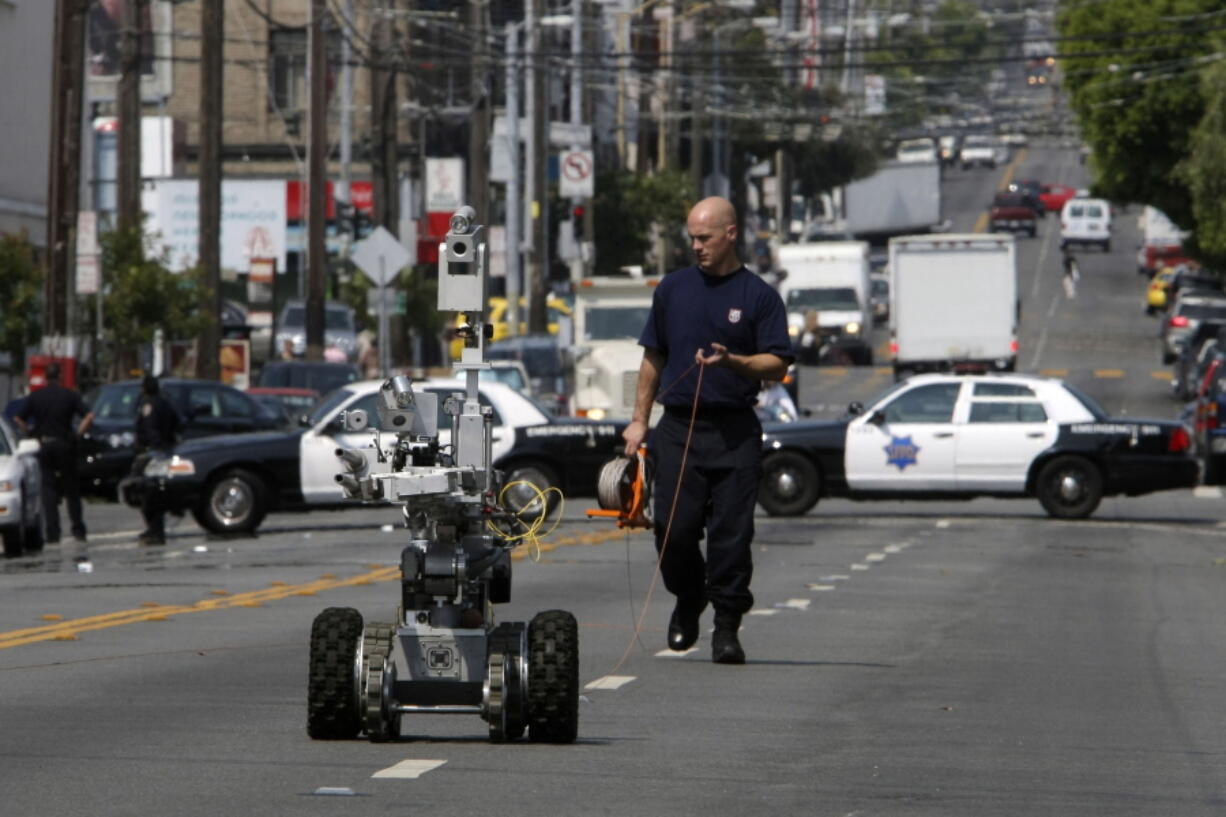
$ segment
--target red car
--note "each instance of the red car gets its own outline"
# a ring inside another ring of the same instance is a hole
[[[1065,202],[1076,197],[1077,190],[1071,186],[1051,183],[1043,183],[1040,188],[1040,193],[1039,197],[1044,206],[1045,212],[1060,212]]]

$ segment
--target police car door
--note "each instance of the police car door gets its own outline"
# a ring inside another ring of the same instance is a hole
[[[959,490],[1024,492],[1028,470],[1035,457],[1055,443],[1059,428],[1029,385],[1019,383],[997,382],[975,382],[967,385],[972,389],[965,423],[960,424],[957,431],[956,466]]]
[[[956,444],[954,412],[962,384],[957,380],[923,383],[895,393],[887,401],[852,421],[848,426],[845,456],[845,468],[849,487],[853,490],[898,491],[952,490],[956,488],[955,457]]]
[[[304,433],[300,442],[300,482],[305,501],[312,504],[340,503],[345,501],[342,491],[334,477],[343,470],[335,452],[337,448],[371,449],[374,445],[374,430],[379,429],[379,419],[376,407],[377,392],[372,391],[340,405],[320,424]],[[340,421],[341,410],[365,409],[369,422],[368,428],[359,432],[346,431]],[[385,450],[396,443],[394,434],[383,434],[381,442]],[[373,471],[387,471],[390,466],[372,467]]]

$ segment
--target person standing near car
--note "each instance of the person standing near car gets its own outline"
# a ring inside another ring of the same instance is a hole
[[[176,441],[181,425],[179,415],[167,399],[161,395],[158,378],[147,374],[142,381],[141,402],[138,408],[135,432],[137,452],[131,471],[132,477],[140,477],[149,461],[155,455],[168,456]],[[138,536],[138,542],[143,545],[165,545],[165,508],[160,489],[147,487],[140,503],[146,529]]]
[[[14,419],[24,434],[32,430],[40,444],[38,459],[42,475],[42,494],[44,513],[44,541],[48,544],[58,544],[61,534],[58,504],[61,497],[65,500],[70,520],[72,536],[79,542],[86,542],[86,527],[84,522],[77,466],[77,438],[90,429],[94,416],[77,391],[62,386],[59,382],[61,369],[58,363],[50,362],[45,369],[46,386],[30,394]],[[73,420],[79,416],[80,420],[74,427]]]
[[[666,588],[677,598],[666,635],[668,646],[677,652],[689,649],[697,639],[701,614],[709,602],[716,610],[711,659],[717,663],[742,664],[746,658],[737,636],[742,616],[751,609],[753,516],[761,474],[761,426],[753,408],[762,380],[782,380],[792,359],[784,303],[776,290],[742,264],[737,253],[736,212],[725,198],[711,197],[701,201],[688,213],[687,226],[697,264],[668,273],[656,289],[649,318],[639,340],[645,351],[640,368],[633,419],[623,434],[626,455],[633,458],[647,434],[651,408],[657,397],[665,409],[648,447],[655,469],[653,506],[659,567]],[[706,559],[700,545],[706,535]]]

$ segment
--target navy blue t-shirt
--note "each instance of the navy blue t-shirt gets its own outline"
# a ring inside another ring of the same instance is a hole
[[[697,266],[689,266],[666,275],[655,290],[651,312],[639,341],[640,345],[660,351],[666,359],[656,400],[666,406],[691,407],[699,368],[693,364],[695,353],[700,347],[709,355],[711,342],[721,343],[734,355],[772,353],[790,362],[794,355],[787,330],[786,309],[779,294],[756,274],[744,267],[726,276],[704,274]],[[734,408],[753,407],[760,387],[759,380],[743,377],[724,367],[708,367],[703,376],[699,406],[705,408]]]

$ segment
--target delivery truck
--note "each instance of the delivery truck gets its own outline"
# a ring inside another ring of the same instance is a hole
[[[941,371],[973,372],[1012,371],[1016,368],[1020,317],[1014,236],[1005,234],[950,234],[894,237],[889,243],[889,265],[891,280],[890,345],[895,380],[920,372]]]
[[[891,236],[940,231],[948,227],[942,216],[939,160],[922,162],[886,162],[872,175],[852,182],[821,195],[813,202],[815,211],[807,222],[802,236],[804,240],[824,239],[832,237],[871,240],[883,240]]]
[[[782,245],[778,251],[780,275],[779,290],[788,312],[788,328],[799,363],[812,365],[823,359],[847,359],[854,364],[872,365],[872,349],[869,335],[872,326],[869,245],[862,241],[829,241]],[[836,349],[841,355],[828,354]]]

